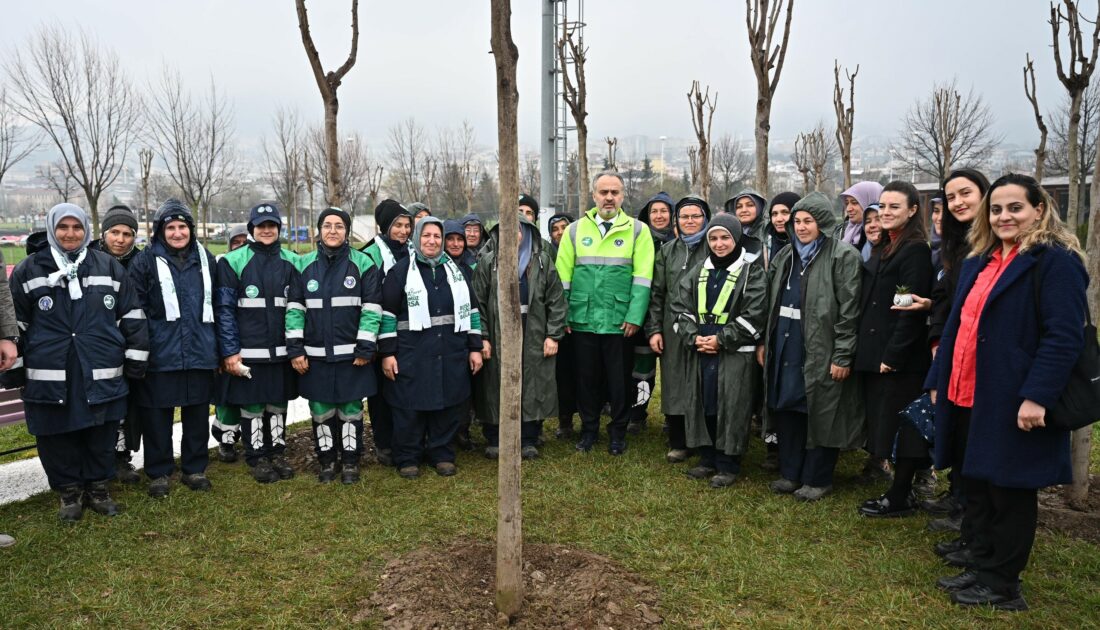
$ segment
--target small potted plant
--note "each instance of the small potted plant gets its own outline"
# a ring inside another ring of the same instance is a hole
[[[910,288],[905,285],[898,285],[895,290],[895,294],[893,298],[893,305],[900,307],[906,307],[911,306],[914,302]]]

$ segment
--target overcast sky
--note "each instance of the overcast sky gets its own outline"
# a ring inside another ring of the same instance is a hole
[[[1025,51],[1035,56],[1041,107],[1053,108],[1065,92],[1054,73],[1047,2],[990,0],[797,0],[791,41],[772,116],[773,137],[790,137],[821,119],[832,127],[832,60],[860,69],[856,87],[856,136],[894,136],[906,109],[937,82],[956,77],[963,88],[973,85],[987,100],[1006,139],[1026,145],[1038,140],[1030,107],[1023,94],[1021,72]],[[91,32],[116,50],[133,76],[143,82],[156,75],[162,63],[174,64],[197,90],[212,76],[234,103],[239,139],[249,144],[268,131],[272,114],[279,105],[298,109],[305,117],[321,121],[321,102],[300,41],[293,0],[189,0],[185,2],[54,0],[3,0],[0,41],[5,52],[25,40],[39,25],[56,21]],[[590,138],[639,134],[691,137],[692,133],[685,95],[693,78],[720,92],[714,135],[728,132],[751,139],[756,87],[748,57],[743,3],[733,0],[589,0],[586,4]],[[489,50],[489,0],[362,0],[360,7],[361,30],[358,61],[340,89],[342,134],[357,128],[381,151],[387,128],[410,115],[430,129],[472,121],[482,145],[495,144],[494,66]],[[525,147],[536,148],[539,134],[539,40],[542,3],[537,0],[514,0],[513,33],[520,51],[520,138]],[[350,39],[350,0],[312,0],[309,5],[314,34],[327,70],[338,66],[346,57]],[[1084,14],[1095,15],[1095,3],[1086,0]]]

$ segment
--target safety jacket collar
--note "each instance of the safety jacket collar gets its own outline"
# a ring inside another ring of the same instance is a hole
[[[604,240],[614,233],[622,231],[630,231],[633,220],[629,215],[620,208],[617,215],[613,220],[612,228],[603,236]],[[585,213],[585,218],[591,220],[598,230],[600,224],[603,223],[603,219],[599,217],[597,208],[594,207]]]

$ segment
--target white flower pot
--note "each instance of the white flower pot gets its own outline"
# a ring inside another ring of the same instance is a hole
[[[893,305],[900,307],[906,307],[911,306],[914,302],[912,294],[895,294],[893,298]]]

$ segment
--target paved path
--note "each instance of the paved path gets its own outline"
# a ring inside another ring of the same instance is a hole
[[[45,473],[37,457],[34,457],[0,465],[0,505],[22,500],[49,489]],[[310,419],[308,407],[305,399],[300,398],[290,402],[287,417],[287,425],[306,421]],[[177,422],[173,428],[173,442],[175,453],[178,457],[182,426]],[[143,450],[133,453],[132,464],[139,469],[143,467],[144,457]],[[209,443],[209,448],[216,448],[217,442],[211,437]]]

